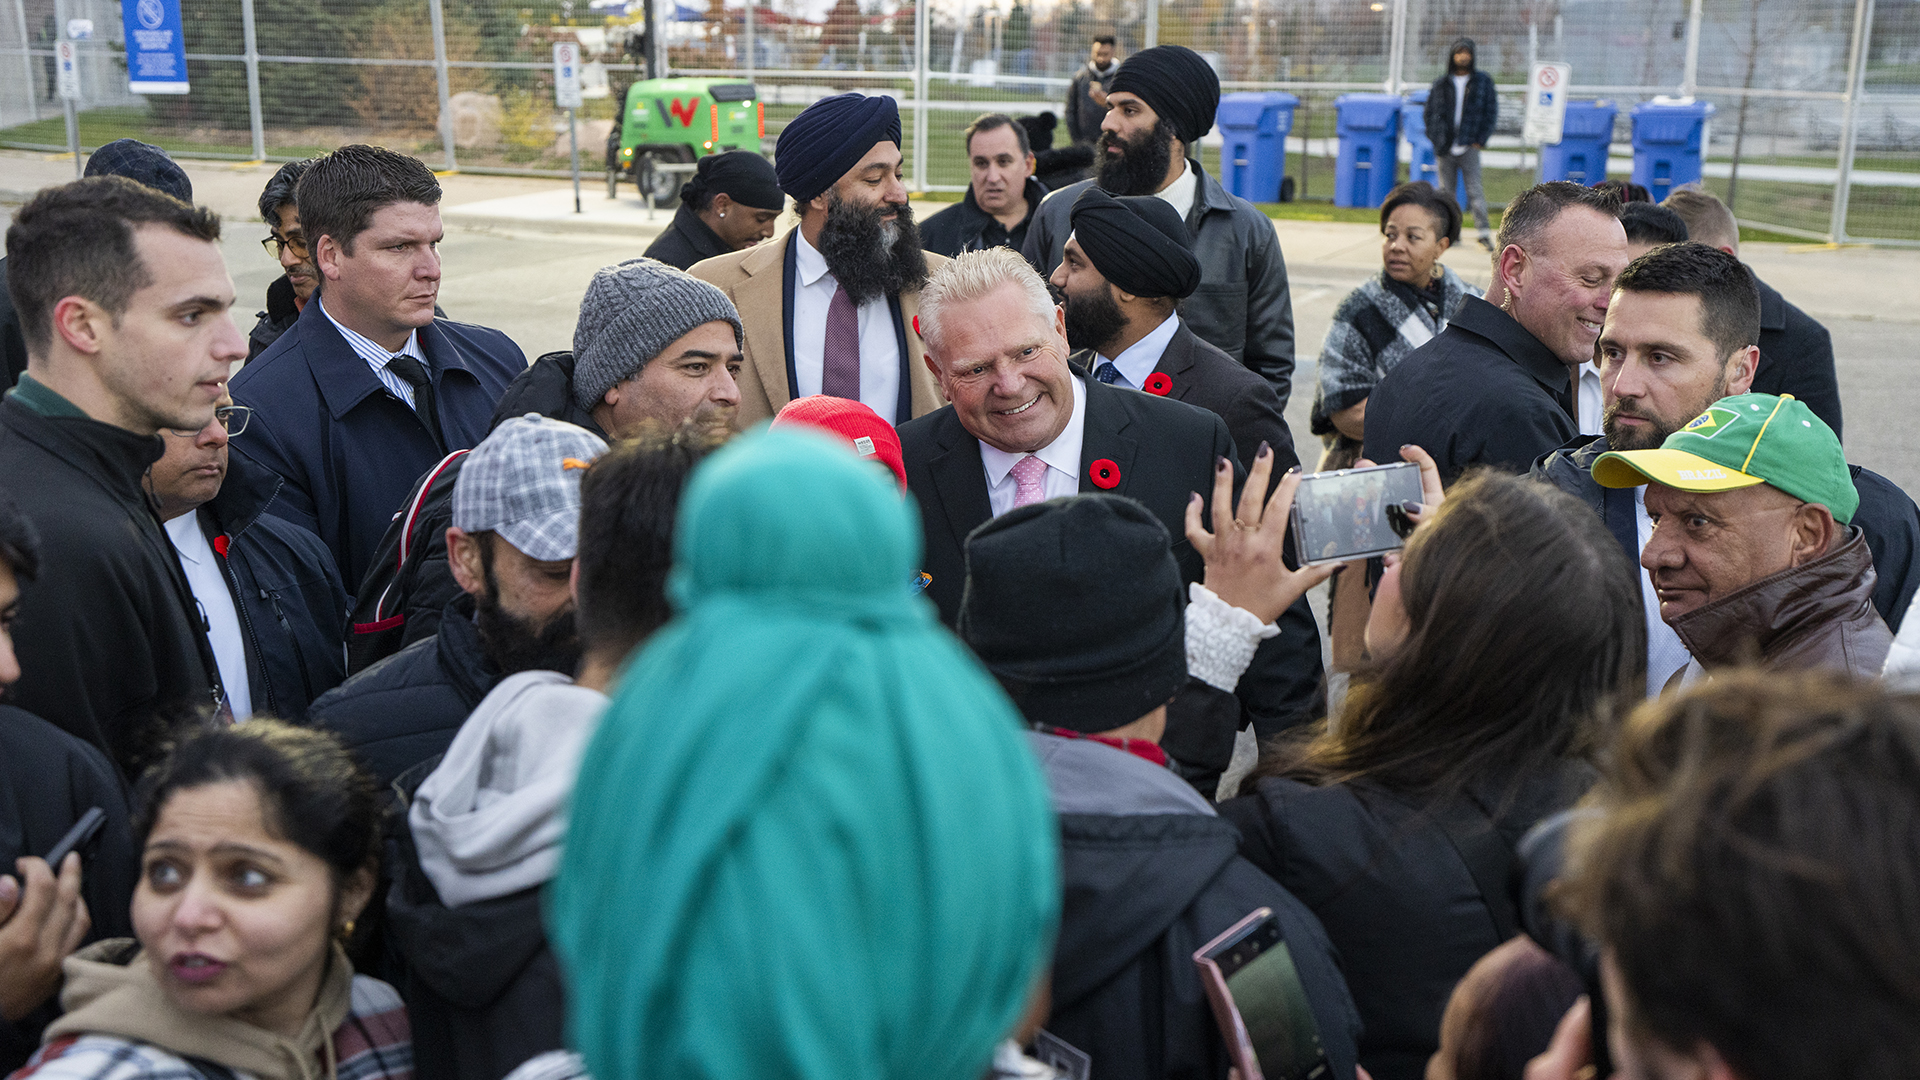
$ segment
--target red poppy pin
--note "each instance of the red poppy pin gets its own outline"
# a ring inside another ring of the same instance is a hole
[[[1167,374],[1157,372],[1148,376],[1142,388],[1147,392],[1159,396],[1167,396],[1172,388],[1172,380]]]
[[[912,326],[916,336],[921,336],[920,326],[918,317],[916,314],[912,319]]]
[[[1110,459],[1102,458],[1091,462],[1089,469],[1089,477],[1094,485],[1104,490],[1109,490],[1117,486],[1121,480],[1121,472],[1117,464]]]
[[[212,545],[217,554],[224,559],[228,554],[230,543],[230,539],[228,535],[223,534],[213,538]]]

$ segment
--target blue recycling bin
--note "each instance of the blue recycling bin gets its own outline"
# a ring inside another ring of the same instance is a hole
[[[1281,196],[1286,144],[1298,98],[1291,94],[1279,92],[1242,92],[1223,95],[1217,111],[1217,121],[1223,137],[1219,170],[1222,184],[1233,194],[1254,202],[1278,202]]]
[[[1402,109],[1402,131],[1410,149],[1409,181],[1425,181],[1437,189],[1440,185],[1435,154],[1425,130],[1424,110],[1430,91],[1423,89],[1408,94]],[[1464,171],[1456,174],[1454,197],[1458,206],[1466,208]]]
[[[1609,101],[1570,101],[1567,105],[1560,143],[1540,146],[1538,178],[1540,182],[1563,180],[1591,186],[1606,178],[1607,163],[1617,106]]]
[[[1342,207],[1378,207],[1396,183],[1399,122],[1403,100],[1397,95],[1377,93],[1346,94],[1335,100],[1339,145],[1336,167],[1335,205]]]
[[[1673,188],[1701,180],[1706,123],[1716,110],[1710,102],[1641,102],[1630,111],[1634,157],[1632,181],[1647,188],[1655,202],[1663,201]]]

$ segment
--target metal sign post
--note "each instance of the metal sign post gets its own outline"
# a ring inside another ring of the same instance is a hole
[[[83,167],[80,155],[80,144],[77,120],[77,105],[81,92],[77,68],[77,47],[71,39],[61,38],[56,45],[57,71],[57,92],[63,103],[68,146],[74,162],[76,180],[82,176]]]
[[[568,116],[572,176],[574,192],[575,212],[582,213],[580,189],[580,164],[577,131],[577,110],[583,102],[579,65],[579,45],[573,42],[556,42],[553,47],[556,106],[567,110]]]

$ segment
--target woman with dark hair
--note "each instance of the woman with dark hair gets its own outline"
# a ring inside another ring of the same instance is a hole
[[[1292,741],[1271,745],[1252,775],[1252,793],[1226,803],[1221,812],[1241,828],[1244,854],[1316,911],[1339,951],[1365,1027],[1359,1057],[1375,1080],[1415,1080],[1437,1047],[1442,1011],[1454,985],[1477,959],[1518,932],[1506,885],[1516,841],[1536,821],[1571,804],[1594,779],[1590,760],[1616,705],[1644,697],[1644,627],[1635,572],[1596,514],[1575,499],[1534,481],[1480,472],[1463,479],[1422,523],[1380,581],[1366,635],[1372,663],[1358,672],[1339,714]]]
[[[1330,447],[1321,469],[1349,467],[1358,456],[1364,430],[1365,403],[1375,385],[1407,354],[1441,332],[1465,298],[1483,293],[1438,262],[1442,254],[1459,240],[1462,216],[1451,195],[1421,180],[1396,186],[1379,209],[1384,271],[1349,294],[1336,311],[1319,360],[1319,382],[1311,415],[1311,429]]]
[[[330,735],[270,720],[188,735],[143,781],[143,807],[135,823],[142,870],[130,910],[136,938],[104,941],[66,960],[63,1016],[47,1028],[47,1041],[21,1074],[42,1078],[166,1080],[411,1080],[410,1033],[404,1008],[392,986],[354,973],[342,945],[374,889],[380,806],[371,782]]]
[[[683,271],[702,260],[746,248],[772,235],[775,221],[785,204],[772,165],[756,152],[742,150],[701,157],[693,176],[684,183],[680,193],[681,203],[672,222],[642,254]]]

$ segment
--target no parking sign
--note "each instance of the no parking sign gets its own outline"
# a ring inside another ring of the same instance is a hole
[[[1548,145],[1560,143],[1562,137],[1571,67],[1564,63],[1537,63],[1532,66],[1528,87],[1522,137],[1528,145]]]

